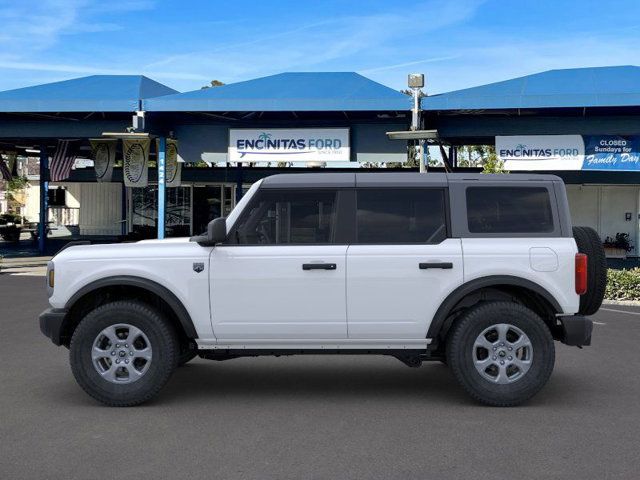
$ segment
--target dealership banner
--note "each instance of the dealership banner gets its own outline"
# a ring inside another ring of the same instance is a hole
[[[592,135],[540,135],[538,136],[496,136],[496,154],[505,163],[505,169],[510,171],[527,170],[531,171],[540,170],[601,170],[640,171],[640,136]]]
[[[607,170],[630,171],[640,171],[640,136],[625,136],[605,135],[603,136],[584,136],[585,146],[585,157],[582,170]]]
[[[303,128],[299,129],[229,129],[228,162],[276,162],[317,161],[321,162],[350,161],[349,128]]]
[[[179,187],[181,184],[181,172],[182,164],[179,160],[178,155],[178,147],[177,140],[173,139],[166,139],[165,160],[165,181],[167,187]],[[159,152],[160,148],[160,140],[156,138],[156,151]]]
[[[148,164],[150,141],[149,137],[142,139],[123,139],[123,171],[124,183],[126,187],[145,187],[148,183]]]
[[[92,155],[97,182],[111,182],[116,155],[117,139],[89,139],[92,151]]]
[[[523,170],[581,170],[585,151],[583,138],[579,135],[541,135],[537,136],[496,136],[496,155],[504,162],[505,168],[510,171]]]

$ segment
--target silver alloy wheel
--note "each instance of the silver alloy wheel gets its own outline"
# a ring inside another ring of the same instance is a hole
[[[143,331],[133,325],[121,323],[112,325],[106,328],[99,333],[93,343],[91,355],[94,367],[101,377],[110,382],[119,384],[136,382],[148,371],[152,358],[152,349],[150,341]]]
[[[502,384],[508,384],[517,381],[523,377],[531,367],[533,358],[533,348],[529,337],[520,329],[510,324],[501,323],[490,326],[481,333],[474,342],[472,356],[475,367],[482,377],[493,383]]]

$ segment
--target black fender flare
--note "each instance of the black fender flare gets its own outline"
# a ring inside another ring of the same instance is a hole
[[[437,310],[428,329],[427,337],[432,339],[438,337],[445,324],[447,317],[456,304],[461,301],[464,297],[480,289],[495,286],[512,286],[525,288],[539,295],[543,298],[552,306],[556,313],[561,313],[562,309],[558,301],[546,289],[535,283],[529,280],[519,277],[503,275],[495,275],[475,279],[463,284],[450,293]]]
[[[199,338],[192,320],[188,312],[181,301],[170,290],[156,282],[142,277],[121,275],[102,278],[86,285],[77,291],[65,304],[65,309],[69,311],[79,299],[94,291],[105,287],[114,286],[130,286],[144,289],[160,297],[172,309],[181,325],[187,337],[193,339]]]

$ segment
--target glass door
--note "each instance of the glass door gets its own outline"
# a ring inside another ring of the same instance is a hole
[[[235,185],[223,185],[223,211],[222,215],[227,217],[235,205]]]
[[[129,188],[130,196],[130,213],[129,217],[131,222],[130,231],[134,239],[141,239],[157,238],[157,201],[158,189],[155,184],[140,188]],[[180,237],[189,236],[191,231],[191,186],[185,186],[166,189],[165,237]]]
[[[221,185],[194,185],[193,190],[193,234],[198,235],[206,232],[208,223],[213,219],[222,216],[223,206],[223,194]]]
[[[209,222],[214,219],[223,216],[228,216],[231,211],[235,206],[235,196],[236,186],[233,184],[215,184],[211,185],[193,185],[193,234],[197,235],[205,232]]]

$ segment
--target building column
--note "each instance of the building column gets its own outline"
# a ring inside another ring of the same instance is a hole
[[[127,211],[128,213],[127,196],[127,189],[125,185],[123,180],[121,187],[121,234],[124,238],[129,234],[128,226]]]
[[[49,161],[46,144],[40,145],[39,183],[40,191],[40,206],[38,232],[38,246],[40,255],[45,255],[46,251],[47,239],[48,213],[48,195],[49,173]]]
[[[243,166],[242,162],[238,162],[237,165],[236,188],[235,202],[236,204],[240,201],[242,197],[243,175]]]
[[[165,239],[165,223],[166,201],[166,171],[165,167],[166,157],[166,137],[160,137],[158,144],[157,166],[158,188],[158,199],[157,203],[158,207],[157,232],[157,239]]]

